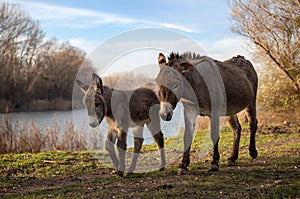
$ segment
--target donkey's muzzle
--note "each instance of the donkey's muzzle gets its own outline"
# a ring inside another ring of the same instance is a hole
[[[93,128],[97,127],[99,124],[99,122],[96,116],[89,116],[88,120],[89,118],[89,125]]]
[[[170,121],[172,118],[173,114],[173,110],[171,104],[167,102],[161,102],[160,107],[160,109],[159,114],[162,119],[162,120],[166,121]]]

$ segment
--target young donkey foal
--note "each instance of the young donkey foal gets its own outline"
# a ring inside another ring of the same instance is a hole
[[[223,62],[214,60],[208,57],[204,57],[194,53],[189,52],[181,55],[173,53],[168,57],[168,63],[166,57],[161,53],[159,54],[158,61],[160,67],[160,71],[156,79],[159,89],[160,107],[160,115],[163,120],[170,120],[177,103],[181,98],[184,107],[185,128],[184,137],[184,151],[181,165],[178,170],[178,174],[185,174],[190,161],[190,149],[194,130],[196,115],[209,116],[211,121],[210,124],[211,136],[214,146],[214,152],[210,170],[215,171],[219,169],[218,163],[220,158],[218,149],[219,135],[219,116],[229,116],[229,122],[234,134],[233,150],[228,160],[228,165],[234,165],[238,157],[239,144],[241,133],[241,127],[236,114],[246,108],[246,110],[250,124],[250,131],[251,131],[249,152],[252,158],[257,158],[257,152],[255,142],[255,136],[257,128],[256,109],[256,100],[258,77],[251,63],[242,56],[237,56]]]
[[[93,82],[90,86],[84,85],[81,81],[77,80],[76,81],[84,94],[83,102],[87,110],[89,119],[89,123],[91,127],[95,127],[99,125],[103,119],[105,117],[109,125],[108,129],[107,138],[105,142],[105,148],[108,152],[118,175],[123,176],[125,168],[125,157],[127,145],[126,142],[128,128],[133,128],[134,140],[134,152],[130,166],[127,173],[132,173],[135,169],[137,160],[143,143],[143,126],[146,124],[159,148],[161,161],[159,166],[160,170],[164,170],[165,164],[164,137],[160,127],[159,110],[159,101],[157,96],[153,90],[146,88],[141,88],[131,91],[126,91],[116,90],[102,85],[102,80],[97,74],[93,73],[92,78]],[[117,140],[118,158],[116,154],[114,146]]]

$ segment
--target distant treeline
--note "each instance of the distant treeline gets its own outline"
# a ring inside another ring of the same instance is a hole
[[[82,66],[81,73],[92,73],[94,70],[90,62],[86,60],[86,53],[68,43],[59,43],[56,39],[46,40],[45,35],[38,22],[34,20],[16,4],[12,4],[4,2],[0,4],[0,96],[0,112],[4,112],[6,106],[11,111],[44,110],[59,109],[67,109],[71,108],[72,92],[75,77],[80,66]]]
[[[136,89],[140,87],[147,87],[151,89],[155,90],[155,82],[154,78],[150,78],[150,77],[142,73],[126,72],[117,72],[119,73],[114,73],[108,76],[105,76],[101,79],[103,79],[103,84],[111,88],[113,88],[119,90],[132,90]]]

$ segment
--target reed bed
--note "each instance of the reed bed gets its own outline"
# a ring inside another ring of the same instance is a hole
[[[75,128],[71,121],[67,121],[67,124],[62,128],[58,122],[54,121],[52,125],[46,128],[40,128],[36,122],[31,122],[27,123],[23,122],[18,122],[18,125],[13,125],[8,113],[2,117],[0,124],[0,154],[9,153],[22,153],[26,152],[35,153],[47,151],[55,151],[59,150],[64,151],[73,151],[94,150],[103,149],[103,136],[100,131],[94,130],[87,133],[83,126],[79,130]]]

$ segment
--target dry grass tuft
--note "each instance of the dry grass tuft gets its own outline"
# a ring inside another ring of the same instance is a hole
[[[77,151],[102,149],[103,143],[103,137],[101,133],[95,130],[87,135],[83,129],[76,130],[74,126],[70,120],[62,131],[60,125],[55,121],[52,126],[48,127],[44,130],[38,126],[37,122],[32,122],[28,123],[20,122],[15,126],[12,125],[9,118],[9,114],[7,114],[2,117],[0,124],[0,154],[9,153],[20,153],[29,152],[34,153],[46,151],[55,151],[59,150],[66,151]]]

